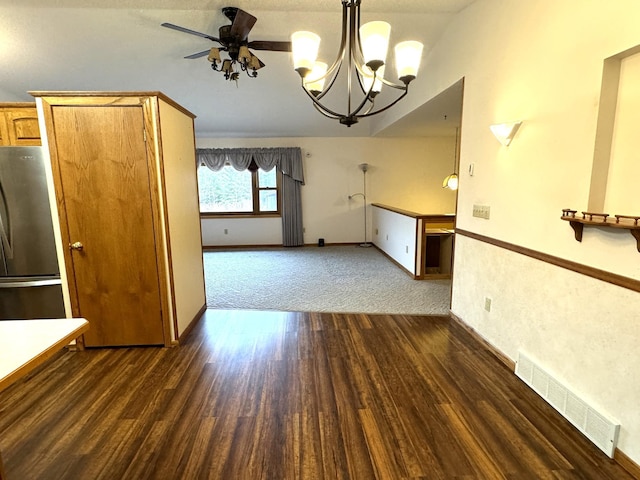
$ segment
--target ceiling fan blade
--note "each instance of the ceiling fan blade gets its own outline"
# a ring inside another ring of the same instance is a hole
[[[240,40],[246,40],[250,31],[256,22],[257,18],[246,12],[238,8],[231,27],[230,34],[234,37]]]
[[[199,32],[185,28],[180,26],[165,22],[160,25],[169,28],[186,33],[190,34],[209,39],[216,42],[221,42],[218,38]]]
[[[252,41],[248,43],[248,47],[257,50],[265,50],[276,51],[291,52],[291,42],[285,41]]]
[[[208,55],[210,51],[210,49],[208,49],[203,51],[189,55],[184,57],[184,59],[195,59],[203,57]]]

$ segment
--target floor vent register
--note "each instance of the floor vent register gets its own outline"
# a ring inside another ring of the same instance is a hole
[[[569,421],[591,441],[609,457],[613,458],[619,434],[620,425],[613,422],[597,411],[537,365],[529,358],[519,352],[515,373],[522,380]]]

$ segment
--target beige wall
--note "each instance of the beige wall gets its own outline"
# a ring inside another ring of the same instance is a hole
[[[629,0],[578,2],[574,0],[534,0],[527,2],[499,0],[479,0],[456,17],[437,45],[430,47],[422,72],[413,88],[414,98],[421,96],[413,105],[401,104],[378,122],[381,128],[463,77],[465,85],[461,142],[461,171],[466,173],[469,162],[475,164],[475,175],[461,174],[458,204],[458,227],[631,278],[640,280],[640,258],[634,238],[626,231],[586,228],[582,244],[575,241],[569,224],[560,220],[561,208],[587,209],[603,63],[603,59],[640,44],[640,2]],[[452,311],[513,360],[521,349],[597,408],[622,424],[618,448],[640,464],[640,361],[638,317],[640,294],[533,260],[458,235],[456,242]],[[488,130],[490,124],[522,119],[522,126],[510,147],[501,146]],[[491,205],[491,220],[472,218],[473,203]],[[483,311],[485,295],[493,298],[491,313]],[[638,93],[640,81],[632,87]]]
[[[348,196],[363,191],[363,175],[357,165],[368,162],[367,183],[367,203],[381,203],[424,213],[450,213],[454,210],[455,194],[441,187],[442,179],[453,170],[454,137],[430,138],[306,138],[234,139],[197,139],[197,146],[202,148],[298,146],[302,148],[306,184],[302,187],[303,221],[305,232],[305,243],[314,244],[321,237],[328,243],[360,242],[364,240],[363,197],[356,197],[349,201]],[[248,233],[246,222],[237,221],[238,227],[234,228],[232,219],[213,220],[203,219],[203,245],[216,245],[216,236],[226,228],[234,231],[241,230],[243,237],[252,240],[249,244],[271,243],[276,234],[270,230],[261,237],[258,229]],[[371,240],[371,212],[368,208],[368,227],[367,240]],[[217,238],[218,244],[226,239]],[[262,237],[270,239],[263,242]]]
[[[172,272],[177,331],[173,334],[179,336],[188,326],[205,304],[204,272],[199,223],[199,210],[195,167],[193,119],[164,101],[160,101],[160,120],[162,136],[162,144],[164,188],[168,221],[170,257],[170,267]]]

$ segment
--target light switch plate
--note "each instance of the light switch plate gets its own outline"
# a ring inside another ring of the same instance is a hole
[[[473,217],[481,218],[486,219],[490,219],[490,206],[486,205],[480,205],[474,204],[473,209]]]

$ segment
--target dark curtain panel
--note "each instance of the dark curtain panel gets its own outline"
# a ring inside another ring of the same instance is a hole
[[[283,246],[300,246],[304,245],[303,234],[301,199],[301,187],[304,183],[301,149],[297,147],[292,148],[221,148],[197,149],[197,161],[199,166],[203,164],[214,171],[218,171],[228,164],[239,171],[247,169],[252,159],[262,170],[269,171],[276,167],[282,172],[282,209],[282,222]]]
[[[301,148],[291,148],[287,155],[281,155],[281,159],[280,168],[282,172],[282,224],[283,246],[300,246],[304,245],[302,216],[301,199],[301,187],[304,183],[302,167]]]

